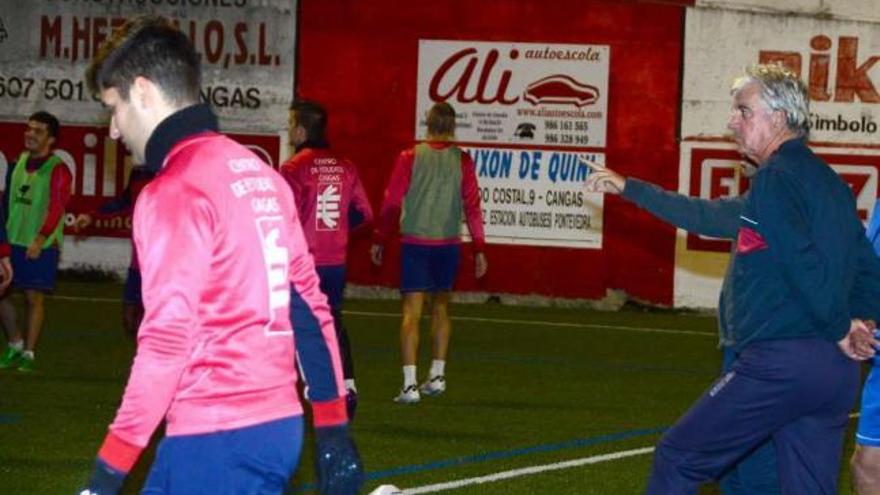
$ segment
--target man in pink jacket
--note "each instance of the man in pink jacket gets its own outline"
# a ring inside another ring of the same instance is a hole
[[[298,222],[289,222],[296,214],[293,198],[282,177],[244,147],[217,132],[216,118],[207,106],[198,103],[201,78],[198,56],[186,36],[163,18],[142,16],[123,25],[100,49],[88,71],[88,81],[111,113],[110,136],[124,139],[135,160],[158,172],[154,180],[143,189],[134,210],[133,235],[140,262],[145,313],[137,338],[137,351],[123,399],[103,444],[85,494],[116,494],[162,418],[166,421],[165,433],[142,494],[196,494],[283,493],[299,459],[303,433],[302,407],[296,388],[295,352],[308,384],[317,439],[319,485],[323,493],[356,494],[364,478],[358,456],[348,433],[341,368],[332,319]]]
[[[372,222],[373,213],[355,164],[331,151],[326,137],[327,111],[316,102],[302,100],[293,103],[290,110],[290,140],[295,148],[295,154],[281,166],[280,172],[291,187],[304,235],[314,259],[322,292],[327,296],[333,317],[342,360],[349,417],[353,418],[357,401],[357,391],[348,333],[342,322],[342,305],[346,279],[346,257],[350,230],[359,228]]]

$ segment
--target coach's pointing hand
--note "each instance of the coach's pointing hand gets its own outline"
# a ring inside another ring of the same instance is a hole
[[[580,161],[589,167],[591,171],[585,183],[585,187],[587,191],[604,193],[621,194],[625,188],[626,178],[623,176],[581,155],[579,157]]]

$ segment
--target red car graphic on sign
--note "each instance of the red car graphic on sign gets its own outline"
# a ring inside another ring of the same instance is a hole
[[[569,76],[557,74],[543,78],[528,85],[523,95],[524,99],[534,105],[545,104],[570,104],[580,107],[595,103],[599,96],[599,91],[596,87],[578,82]]]

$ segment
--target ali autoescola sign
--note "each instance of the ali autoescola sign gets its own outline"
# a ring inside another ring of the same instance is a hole
[[[610,47],[602,45],[572,45],[564,44],[421,40],[419,49],[415,138],[424,140],[426,132],[425,113],[436,102],[448,102],[455,108],[457,115],[456,139],[473,158],[478,179],[488,243],[595,249],[602,248],[603,196],[584,191],[583,183],[590,171],[581,157],[603,163],[606,140]]]
[[[557,147],[604,147],[606,134],[610,48],[603,45],[581,45],[421,40],[419,50],[416,134],[419,139],[425,137],[424,113],[436,101],[447,101],[456,109],[458,116],[457,136],[459,141],[475,143],[541,145]]]

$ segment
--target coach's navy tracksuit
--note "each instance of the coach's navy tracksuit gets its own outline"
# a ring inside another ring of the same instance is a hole
[[[632,202],[667,222],[692,233],[733,240],[737,237],[741,215],[747,199],[747,193],[738,196],[709,199],[688,196],[664,190],[656,185],[628,177],[622,196]],[[774,443],[769,438],[727,469],[718,480],[723,495],[780,495],[780,487]],[[733,348],[734,340],[730,330],[733,301],[731,286],[736,244],[732,243],[731,257],[724,277],[718,305],[719,343],[724,355],[722,373],[730,372],[737,356]]]
[[[859,387],[859,366],[844,356],[835,344],[848,333],[850,318],[876,319],[880,314],[880,264],[865,236],[850,188],[798,138],[784,143],[756,173],[741,215],[729,287],[731,302],[725,319],[737,357],[730,371],[721,377],[662,438],[655,453],[648,494],[696,494],[700,484],[716,478],[770,437],[775,443],[783,493],[803,495],[836,493],[844,430]]]

